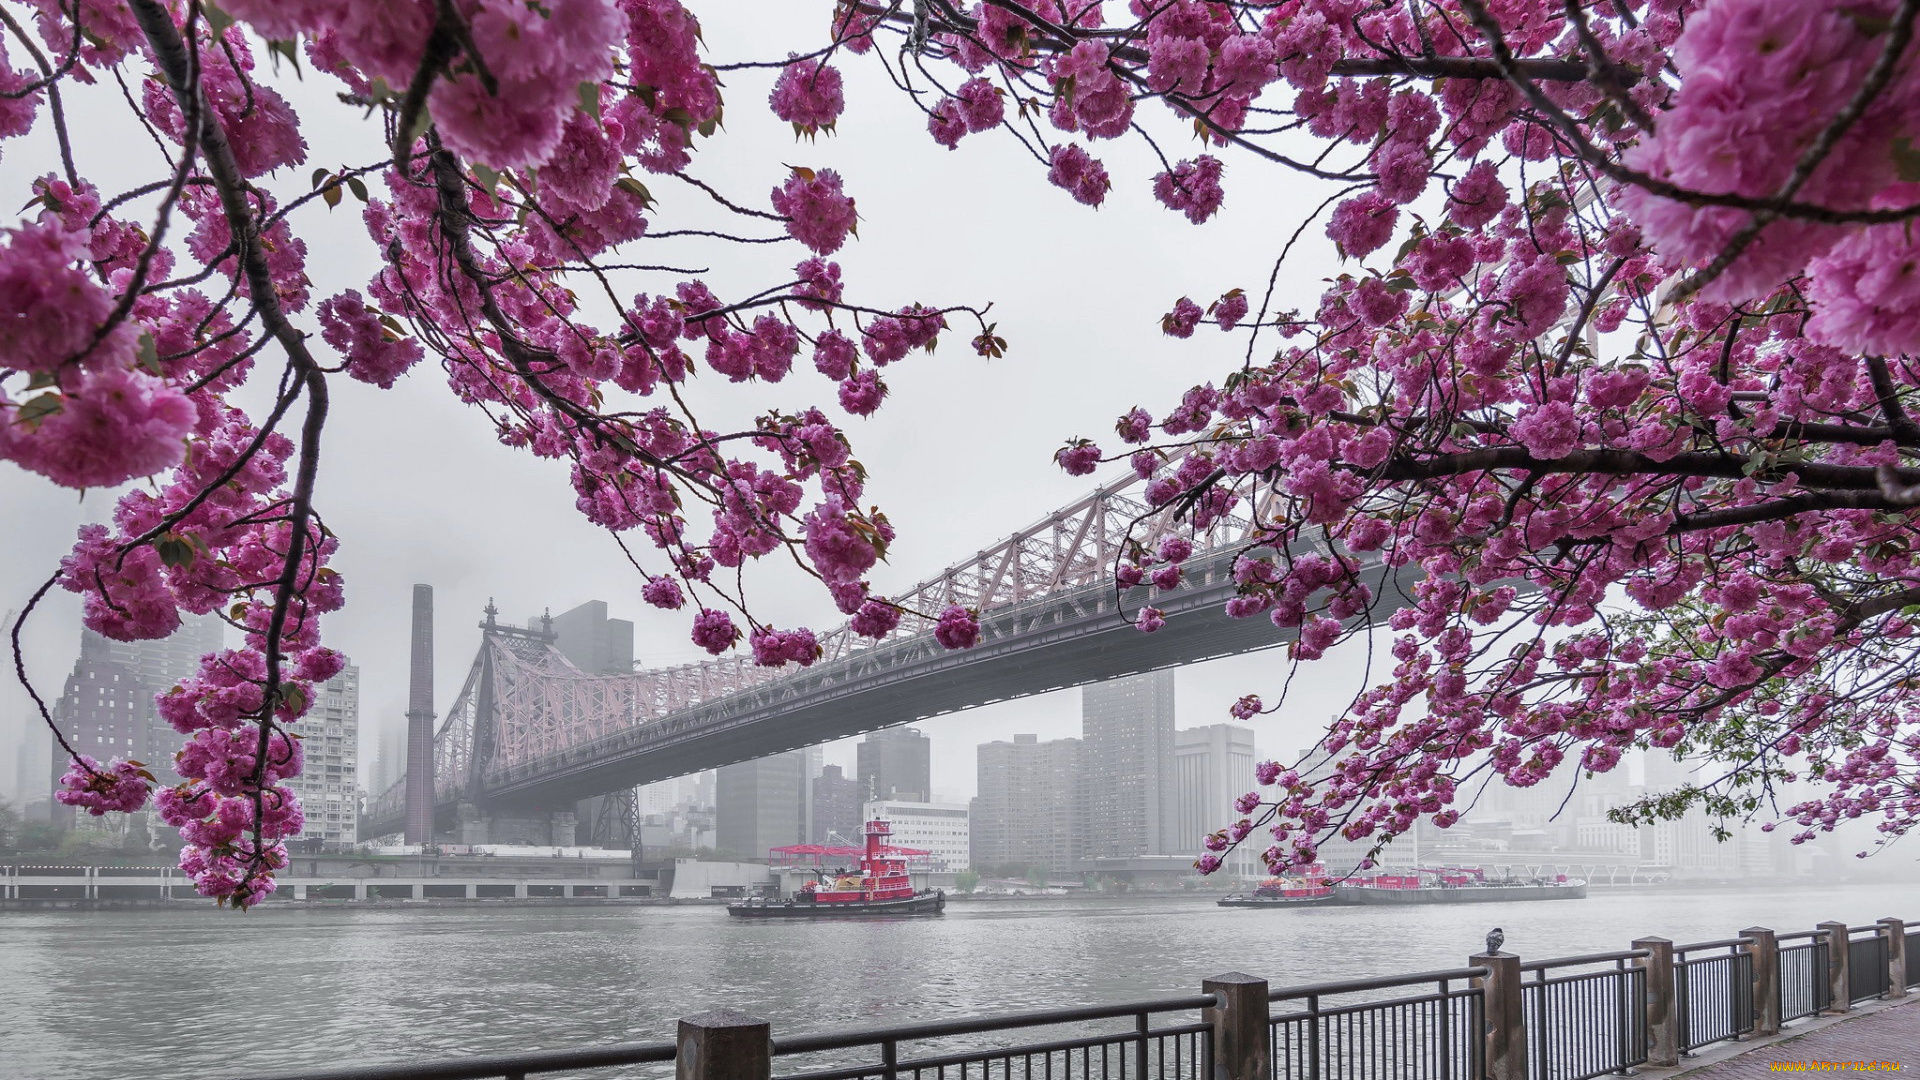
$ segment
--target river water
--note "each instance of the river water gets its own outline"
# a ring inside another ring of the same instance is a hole
[[[1506,930],[1506,950],[1531,959],[1625,948],[1634,937],[1656,934],[1682,942],[1728,937],[1747,925],[1800,931],[1832,918],[1858,925],[1891,915],[1920,921],[1920,889],[1907,884],[1772,889],[1758,882],[1740,889],[1607,891],[1580,901],[1405,907],[1335,907],[1272,911],[1217,908],[1211,896],[1013,900],[949,904],[944,917],[894,921],[753,921],[730,919],[720,907],[267,907],[243,915],[202,907],[91,912],[0,912],[0,1077],[33,1080],[119,1077],[172,1080],[672,1037],[676,1017],[721,1006],[767,1017],[781,1035],[944,1019],[986,1012],[1196,994],[1205,976],[1238,969],[1283,985],[1461,966],[1496,923]]]

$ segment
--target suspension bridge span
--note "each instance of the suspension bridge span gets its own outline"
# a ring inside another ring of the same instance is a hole
[[[1284,645],[1296,636],[1263,617],[1231,619],[1220,609],[1236,592],[1232,561],[1254,538],[1252,513],[1229,514],[1196,538],[1206,549],[1187,561],[1182,585],[1165,591],[1142,587],[1117,595],[1111,571],[1133,541],[1152,546],[1171,529],[1170,511],[1148,505],[1143,480],[1119,479],[894,598],[911,612],[889,636],[875,641],[853,634],[844,624],[819,636],[823,656],[810,667],[761,668],[744,656],[612,676],[583,673],[558,651],[551,635],[496,623],[490,613],[465,684],[432,738],[433,817],[448,830],[457,815],[532,813],[660,780],[1015,698]],[[946,650],[933,639],[931,615],[956,602],[979,612],[982,633],[972,649]],[[375,800],[361,835],[397,834],[407,825],[405,779]],[[1398,605],[1386,593],[1408,583],[1387,578],[1378,561],[1362,565],[1383,611]],[[1162,609],[1167,623],[1151,635],[1135,629],[1129,615],[1144,603]],[[425,772],[422,753],[409,775]]]

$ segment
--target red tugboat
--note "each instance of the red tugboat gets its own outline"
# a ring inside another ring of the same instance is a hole
[[[834,875],[832,880],[809,881],[790,899],[753,898],[727,906],[731,916],[757,918],[893,915],[938,915],[944,910],[944,892],[938,889],[915,892],[907,868],[907,851],[884,843],[891,835],[890,822],[874,819],[865,823],[865,851],[859,854],[859,871]]]
[[[1218,907],[1295,907],[1331,904],[1337,901],[1323,864],[1316,863],[1300,868],[1295,876],[1272,877],[1265,880],[1249,895],[1232,894],[1217,900]]]

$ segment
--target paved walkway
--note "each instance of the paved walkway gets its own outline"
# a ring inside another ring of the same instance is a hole
[[[1787,1027],[1780,1038],[1757,1045],[1723,1044],[1724,1049],[1737,1051],[1734,1056],[1703,1062],[1693,1068],[1684,1062],[1679,1070],[1658,1072],[1684,1076],[1686,1080],[1741,1080],[1790,1072],[1862,1075],[1896,1070],[1920,1076],[1920,1006],[1920,998],[1878,1004],[1861,1015],[1849,1015],[1809,1024],[1805,1021]]]

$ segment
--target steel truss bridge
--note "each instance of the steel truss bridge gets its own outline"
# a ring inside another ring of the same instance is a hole
[[[820,636],[823,656],[810,667],[765,668],[741,656],[629,674],[591,675],[574,668],[546,635],[488,622],[464,687],[435,733],[435,817],[448,821],[459,803],[495,812],[536,811],[648,783],[1010,699],[1279,646],[1295,638],[1263,616],[1231,620],[1220,609],[1236,592],[1232,562],[1256,538],[1251,514],[1228,515],[1196,538],[1207,549],[1188,560],[1180,588],[1128,590],[1124,611],[1111,572],[1133,541],[1152,546],[1172,530],[1171,509],[1152,509],[1143,497],[1145,482],[1129,475],[893,598],[908,611],[935,614],[955,602],[980,612],[981,638],[971,650],[946,650],[933,639],[931,618],[911,613],[883,640],[863,639],[843,625]],[[404,825],[404,780],[376,799],[362,836],[392,835]],[[1162,609],[1167,624],[1152,635],[1137,631],[1128,615],[1144,603]],[[1379,563],[1368,563],[1362,572],[1387,610],[1392,607]]]

